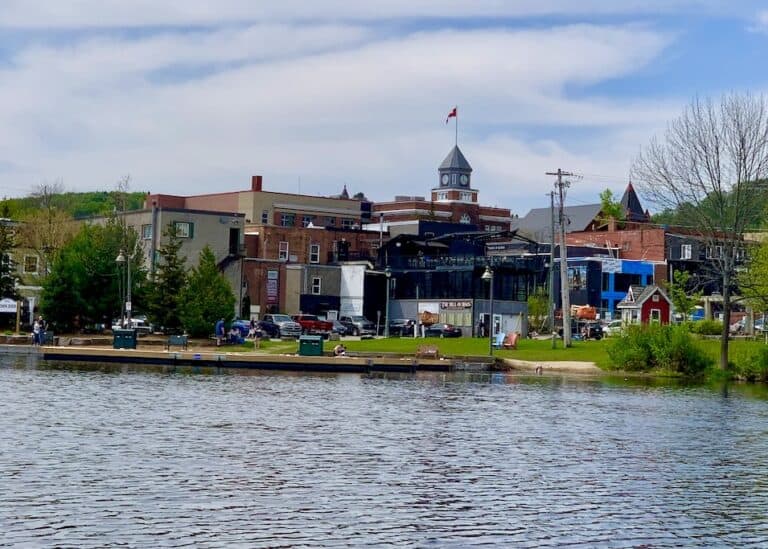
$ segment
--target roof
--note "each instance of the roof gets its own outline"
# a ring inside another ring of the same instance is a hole
[[[512,221],[512,228],[539,242],[549,242],[551,238],[551,215],[550,208],[537,208],[531,210],[523,217]],[[574,232],[586,230],[592,221],[597,217],[601,210],[601,204],[586,204],[588,205],[566,206],[564,211],[567,221],[566,232]]]
[[[624,210],[627,221],[642,222],[648,221],[648,217],[645,212],[631,182],[627,186],[620,202]]]
[[[642,286],[640,285],[631,285],[627,294],[617,306],[619,308],[637,308],[641,307],[643,303],[658,291],[668,303],[670,301],[667,295],[659,286],[655,285]]]
[[[472,168],[458,147],[459,146],[454,146],[439,167],[439,170],[462,170],[471,172]]]

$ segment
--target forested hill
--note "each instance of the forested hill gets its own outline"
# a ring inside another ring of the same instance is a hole
[[[83,218],[91,216],[105,215],[117,210],[131,210],[143,208],[146,192],[139,192],[121,193],[117,191],[104,191],[102,192],[68,192],[49,195],[50,205],[61,211],[65,212],[75,218]],[[45,207],[45,200],[39,196],[32,195],[21,198],[12,198],[0,200],[0,217],[5,217],[13,219],[23,219],[32,213]]]

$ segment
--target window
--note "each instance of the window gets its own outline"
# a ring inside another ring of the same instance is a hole
[[[328,227],[334,227],[336,224],[336,218],[334,217],[326,217],[325,224]]]
[[[179,238],[193,238],[194,223],[189,222],[174,222],[174,226],[176,231]]]
[[[461,195],[461,200],[467,201],[471,201],[472,195],[471,193],[467,192],[462,192]]]
[[[143,224],[141,227],[141,235],[143,240],[150,240],[152,237],[152,225],[150,224]]]
[[[722,259],[723,253],[723,246],[708,246],[706,251],[706,255],[707,259]]]
[[[309,252],[309,263],[319,263],[320,259],[320,244],[311,244]]]
[[[38,274],[38,257],[33,255],[24,255],[23,272],[26,274]]]
[[[692,246],[689,244],[683,244],[685,245],[681,245],[681,250],[680,259],[686,260],[690,260],[692,256]]]
[[[350,218],[342,218],[341,224],[342,228],[346,228],[348,229],[352,227],[354,223],[354,219]]]
[[[291,227],[295,226],[295,214],[281,214],[281,225],[287,227]]]
[[[289,246],[287,241],[280,241],[279,244],[278,259],[280,260],[287,261],[288,259]]]
[[[313,222],[314,218],[313,216],[309,215],[306,215],[302,216],[302,227],[307,227]]]
[[[661,297],[657,294],[654,294],[652,297],[652,301],[655,302],[659,302],[660,298]]]
[[[321,278],[319,277],[312,277],[312,281],[311,290],[312,295],[320,295],[321,293]]]
[[[467,224],[471,223],[471,219],[469,215],[467,213],[463,213],[461,217],[459,221],[459,222],[463,224]]]
[[[269,211],[267,210],[263,210],[261,214],[261,221],[262,225],[268,225],[269,223]]]

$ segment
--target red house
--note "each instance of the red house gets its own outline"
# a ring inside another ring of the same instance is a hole
[[[625,297],[617,306],[621,313],[623,322],[629,324],[646,324],[653,323],[670,324],[672,306],[669,298],[661,288],[655,285],[644,286],[632,285]]]

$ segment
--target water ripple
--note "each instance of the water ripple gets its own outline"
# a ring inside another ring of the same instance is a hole
[[[379,546],[464,547],[495,545],[522,547],[592,547],[765,546],[768,542],[768,436],[768,407],[763,399],[705,389],[548,378],[418,376],[282,375],[247,372],[218,375],[176,373],[171,375],[136,369],[71,369],[21,366],[6,357],[0,370],[0,466],[4,484],[0,496],[0,546],[257,547]]]

